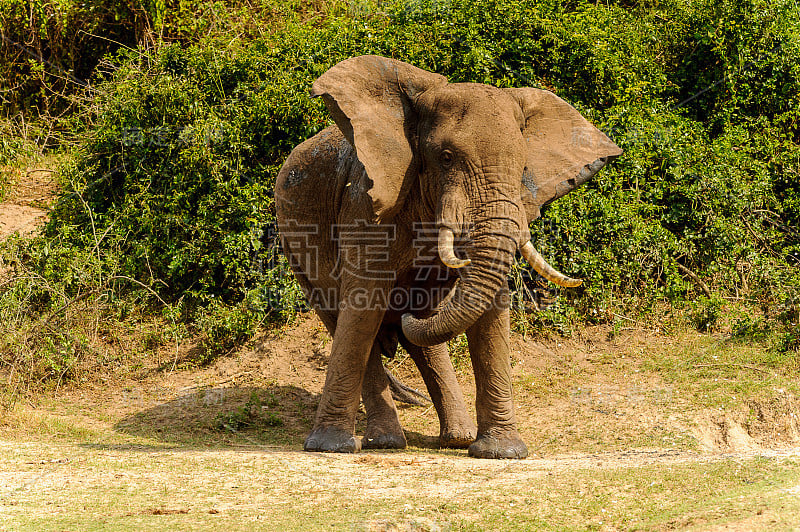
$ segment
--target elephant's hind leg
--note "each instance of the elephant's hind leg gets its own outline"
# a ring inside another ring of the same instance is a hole
[[[421,347],[413,344],[403,337],[400,342],[412,358],[420,371],[438,415],[440,426],[440,447],[445,448],[466,448],[475,440],[476,434],[475,424],[468,413],[461,389],[455,374],[446,344],[441,344],[428,347]]]
[[[405,436],[401,426],[389,386],[389,382],[382,363],[381,356],[382,348],[377,338],[371,352],[362,389],[362,396],[367,414],[367,426],[361,443],[363,449],[404,449],[407,444]]]

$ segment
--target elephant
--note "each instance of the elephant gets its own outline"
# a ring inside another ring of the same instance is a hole
[[[440,444],[445,447],[467,447],[469,456],[481,458],[525,458],[529,452],[517,429],[512,396],[508,273],[518,250],[541,276],[561,286],[573,287],[582,283],[553,269],[533,247],[528,223],[540,216],[540,208],[584,183],[623,151],[568,103],[551,92],[534,88],[499,88],[479,83],[450,83],[445,77],[394,59],[368,55],[347,59],[330,68],[314,81],[309,95],[322,98],[335,123],[294,148],[276,177],[275,202],[281,244],[302,290],[333,338],[326,378],[312,429],[303,444],[306,451],[355,452],[362,448],[403,448],[407,445],[380,356],[404,346],[420,369],[440,420]],[[465,331],[475,379],[477,426],[468,414],[445,343]],[[361,396],[367,413],[366,431],[361,441],[353,434]]]

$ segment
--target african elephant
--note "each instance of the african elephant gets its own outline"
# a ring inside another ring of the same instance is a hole
[[[439,415],[441,444],[468,447],[470,456],[489,458],[524,458],[529,451],[517,432],[513,406],[509,356],[509,310],[507,276],[517,249],[542,276],[565,287],[581,283],[554,270],[531,245],[528,224],[539,215],[539,208],[584,183],[622,150],[552,92],[531,88],[503,89],[476,83],[449,83],[445,77],[393,59],[362,55],[340,62],[315,80],[310,96],[321,96],[336,123],[295,148],[278,174],[275,198],[282,245],[302,289],[333,337],[327,376],[312,430],[303,447],[310,451],[356,452],[361,446],[376,448],[404,447],[406,442],[381,364],[381,353],[393,353],[399,340],[419,366]],[[457,384],[444,342],[465,331],[476,381],[477,435]],[[362,443],[353,435],[360,391],[367,411],[367,426]]]

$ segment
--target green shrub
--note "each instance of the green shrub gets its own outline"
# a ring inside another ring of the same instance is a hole
[[[277,406],[277,402],[273,396],[267,401],[267,405],[263,405],[263,403],[257,392],[253,391],[248,400],[243,406],[233,411],[223,412],[218,413],[214,420],[214,427],[218,430],[222,430],[232,432],[238,432],[260,424],[269,427],[279,427],[283,425],[283,420],[279,415],[273,412],[262,412],[262,408],[269,406]]]
[[[763,341],[769,338],[770,328],[763,318],[764,317],[754,316],[750,313],[746,313],[736,321],[732,329],[732,333],[734,338],[750,341]]]
[[[0,88],[3,92],[3,113],[7,116],[22,112],[50,119],[68,109],[81,109],[81,99],[94,93],[93,85],[102,80],[108,72],[108,66],[101,66],[105,56],[123,49],[149,48],[160,42],[187,42],[209,33],[225,36],[233,32],[244,38],[254,38],[263,33],[265,25],[284,18],[293,19],[304,11],[303,0],[218,0],[211,3],[181,0],[144,0],[140,2],[115,0],[0,0]]]
[[[224,304],[237,304],[248,291],[260,286],[282,262],[273,249],[276,243],[272,187],[281,160],[293,143],[315,131],[302,117],[315,112],[307,98],[293,98],[284,90],[289,83],[260,48],[236,53],[196,47],[185,50],[172,44],[157,53],[149,67],[142,67],[137,57],[123,56],[116,80],[105,85],[91,139],[63,175],[69,187],[54,210],[45,233],[51,237],[72,226],[76,239],[91,240],[95,234],[125,235],[113,244],[119,249],[120,270],[130,277],[158,284],[156,291],[166,299],[181,299],[189,316],[197,305],[208,305],[217,298]]]
[[[711,332],[717,329],[718,321],[720,317],[723,304],[723,300],[718,297],[710,297],[702,296],[696,301],[691,303],[690,308],[689,317],[694,327],[700,332]]]
[[[321,5],[261,2],[250,19],[189,18],[185,10],[171,17],[165,3],[145,3],[148,20],[171,38],[194,41],[125,49],[106,59],[106,79],[71,119],[82,139],[71,163],[60,172],[65,189],[43,234],[19,260],[45,275],[68,298],[113,284],[116,302],[134,297],[204,335],[204,361],[246,339],[260,322],[289,319],[304,302],[279,253],[274,226],[273,185],[278,169],[292,148],[330,122],[321,102],[306,93],[314,79],[340,59],[370,53],[394,57],[448,76],[453,81],[477,81],[503,86],[538,86],[555,90],[616,140],[626,153],[581,189],[546,208],[532,227],[535,245],[558,269],[587,280],[582,288],[564,291],[560,301],[528,322],[523,312],[515,317],[515,327],[556,328],[566,335],[576,321],[612,322],[615,310],[646,313],[665,304],[682,306],[696,299],[697,283],[686,271],[703,281],[711,293],[689,307],[698,327],[713,327],[719,317],[721,296],[756,299],[767,329],[792,333],[781,324],[794,287],[800,286],[800,138],[797,96],[800,92],[800,15],[796,2],[680,0],[641,4],[518,0],[355,0]],[[50,313],[60,301],[39,287],[28,298],[30,312]],[[87,266],[72,266],[68,256],[82,257]],[[223,3],[200,10],[209,14]]]

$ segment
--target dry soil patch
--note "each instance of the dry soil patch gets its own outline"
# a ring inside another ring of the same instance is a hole
[[[52,171],[48,169],[28,168],[24,173],[20,172],[6,200],[0,204],[0,239],[4,238],[13,233],[28,234],[36,231],[46,218],[48,202],[53,198],[56,185],[52,177]]]

